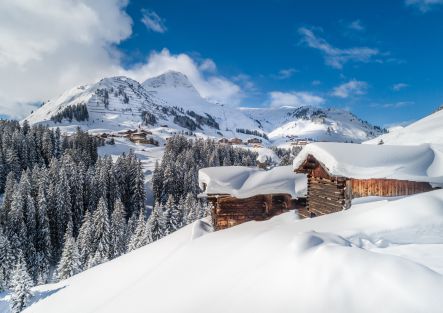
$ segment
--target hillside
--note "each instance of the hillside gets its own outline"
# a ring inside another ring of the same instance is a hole
[[[397,127],[388,133],[368,141],[364,143],[373,144],[378,144],[381,140],[386,144],[392,144],[415,145],[425,143],[434,143],[438,144],[443,142],[443,111],[440,107],[438,110],[431,114],[405,127]]]
[[[311,140],[360,142],[382,134],[383,130],[358,118],[348,111],[337,109],[322,109],[311,107],[290,108],[284,107],[275,109],[265,108],[258,109],[233,107],[227,104],[211,103],[201,97],[187,77],[181,73],[170,71],[156,77],[148,79],[142,84],[126,77],[117,77],[105,78],[95,84],[73,88],[59,97],[46,103],[27,118],[31,124],[42,123],[60,127],[66,131],[71,131],[79,126],[92,132],[114,131],[142,126],[152,129],[154,135],[164,139],[170,132],[191,131],[199,136],[216,138],[227,137],[238,137],[244,139],[260,136],[266,145],[284,145],[292,140],[310,138]],[[89,119],[83,118],[83,110],[79,118],[72,118],[70,111],[81,110],[87,109]]]
[[[292,211],[264,222],[249,222],[227,230],[209,234],[205,222],[196,222],[157,242],[79,274],[57,284],[35,287],[36,303],[24,311],[29,313],[76,312],[106,313],[167,312],[373,312],[439,312],[443,304],[440,294],[443,287],[443,242],[442,237],[443,215],[443,190],[398,199],[383,200],[355,203],[350,210],[312,219],[298,220]],[[8,300],[4,294],[0,302]]]

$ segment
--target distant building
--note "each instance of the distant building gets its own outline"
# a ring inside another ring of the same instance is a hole
[[[242,139],[238,138],[233,138],[229,140],[229,143],[232,144],[237,144],[235,145],[243,144],[243,143]]]
[[[262,140],[258,138],[251,138],[247,140],[247,143],[250,144],[261,144],[262,142]]]
[[[158,141],[155,140],[151,137],[147,137],[148,134],[152,134],[152,132],[144,130],[140,128],[135,132],[131,133],[130,133],[129,137],[130,141],[131,141],[138,144],[150,144],[158,146],[159,145]]]
[[[330,143],[323,142],[310,144],[306,146],[294,160],[294,172],[308,174],[307,210],[310,216],[315,216],[327,214],[350,208],[352,199],[361,197],[374,196],[388,197],[409,195],[432,190],[443,186],[443,170],[433,163],[441,152],[437,151],[431,145],[407,146],[375,145],[364,144]]]
[[[220,138],[222,139],[218,140],[218,143],[221,144],[229,144],[229,140],[225,138]]]

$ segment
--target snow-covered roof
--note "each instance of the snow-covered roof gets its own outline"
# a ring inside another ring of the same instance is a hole
[[[310,154],[332,175],[360,179],[380,178],[404,180],[429,182],[435,185],[443,186],[443,146],[425,144],[417,146],[377,145],[368,145],[341,143],[331,143],[324,142],[320,143],[314,143],[306,145],[293,162],[293,168],[298,169]]]
[[[199,170],[199,185],[206,195],[211,194],[228,194],[238,198],[246,198],[261,194],[268,194],[285,193],[289,194],[294,198],[306,196],[307,184],[307,179],[305,174],[295,174],[292,170],[291,166],[286,166],[276,167],[268,171],[257,168],[246,167],[242,166],[231,166],[227,167],[210,167]]]

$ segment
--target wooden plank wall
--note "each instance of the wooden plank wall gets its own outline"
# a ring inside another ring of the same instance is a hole
[[[313,216],[317,216],[340,211],[344,209],[345,203],[345,194],[346,180],[331,177],[327,178],[310,175],[308,175],[308,188],[307,209]]]
[[[208,199],[214,204],[213,215],[213,223],[215,230],[225,229],[248,221],[254,220],[259,221],[266,220],[274,216],[289,210],[291,206],[291,196],[288,194],[276,194],[272,195],[260,195],[244,199],[240,199],[227,195]]]
[[[351,179],[352,191],[352,198],[371,196],[386,196],[388,197],[393,196],[410,195],[423,192],[429,191],[433,189],[429,183],[423,182],[418,182],[402,180],[384,179],[367,179],[363,180],[355,179]]]

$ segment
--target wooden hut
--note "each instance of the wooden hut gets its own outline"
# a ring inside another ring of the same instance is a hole
[[[231,144],[240,145],[238,144],[243,144],[243,143],[242,139],[238,138],[233,138],[229,140],[229,143]]]
[[[294,161],[294,169],[296,173],[306,173],[308,178],[307,212],[310,217],[336,212],[350,207],[353,198],[372,196],[388,197],[409,195],[429,191],[437,187],[441,187],[443,182],[443,173],[429,171],[434,161],[435,151],[428,145],[412,146],[367,145],[336,143],[314,143],[306,146]],[[430,177],[429,173],[434,173]]]
[[[262,142],[262,140],[258,138],[251,138],[247,140],[247,143],[250,144],[261,144]]]
[[[218,143],[221,144],[229,144],[229,140],[225,138],[220,138],[222,139],[218,140]]]
[[[280,167],[267,171],[256,168],[237,166],[229,167],[216,167],[201,169],[199,172],[199,184],[203,192],[198,196],[207,198],[212,205],[212,215],[214,228],[218,230],[234,226],[251,220],[260,221],[268,219],[274,216],[295,208],[305,195],[306,189],[306,177],[304,174],[294,175],[291,170],[291,166]]]

